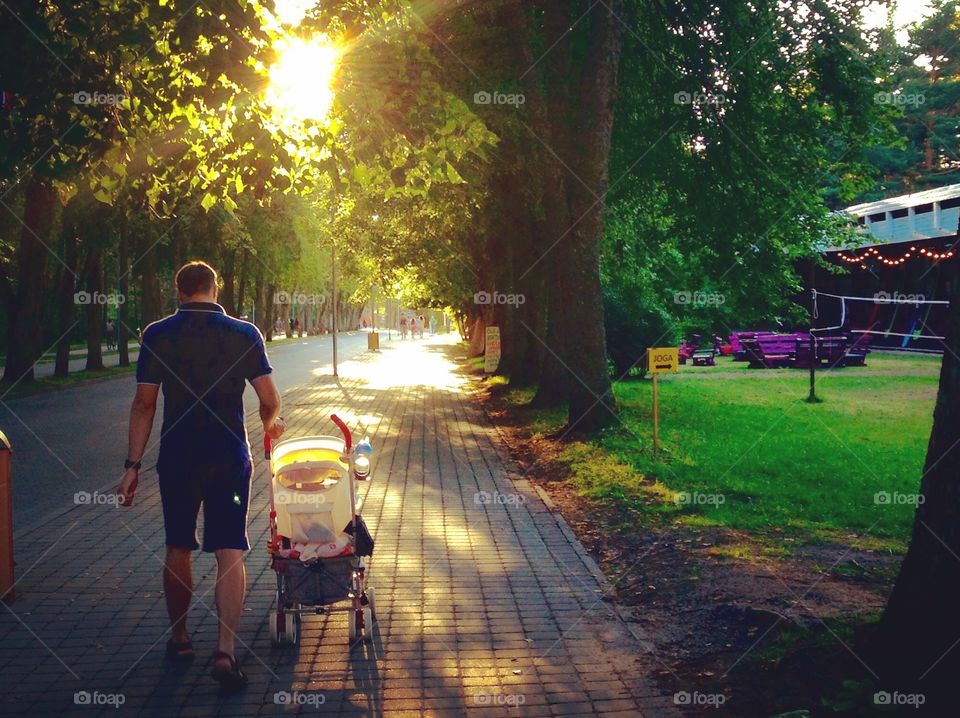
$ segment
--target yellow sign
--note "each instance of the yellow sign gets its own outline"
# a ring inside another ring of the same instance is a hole
[[[497,370],[501,357],[501,339],[500,328],[497,326],[488,326],[485,330],[485,352],[484,373],[493,373]]]
[[[679,351],[677,347],[668,347],[664,348],[649,348],[647,353],[648,361],[648,372],[654,374],[678,371],[679,359]]]

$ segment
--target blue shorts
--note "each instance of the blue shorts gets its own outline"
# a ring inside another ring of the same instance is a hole
[[[248,454],[244,457],[232,457],[224,461],[203,463],[190,460],[186,457],[163,461],[158,465],[159,485],[163,510],[167,546],[195,550],[200,547],[196,537],[199,508],[203,505],[204,514],[203,551],[213,552],[219,549],[232,549],[249,550],[246,524],[252,472],[252,462]]]

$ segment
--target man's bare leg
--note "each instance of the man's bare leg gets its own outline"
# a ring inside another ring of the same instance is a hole
[[[244,559],[244,551],[237,549],[220,549],[215,552],[218,564],[218,573],[215,591],[215,596],[219,621],[218,650],[235,657],[234,639],[237,632],[245,598],[245,587],[246,581]],[[229,668],[229,661],[219,657],[215,662]]]
[[[163,583],[168,613],[171,623],[171,640],[176,643],[183,643],[189,640],[186,619],[193,593],[192,572],[192,552],[188,549],[168,546],[166,550],[166,558],[163,575]]]

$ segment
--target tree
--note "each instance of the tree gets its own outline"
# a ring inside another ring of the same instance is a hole
[[[910,29],[908,43],[902,47],[888,41],[887,50],[892,59],[888,81],[874,97],[896,113],[897,140],[870,147],[867,156],[880,174],[881,181],[861,195],[864,201],[960,182],[960,121],[960,64],[956,51],[960,38],[960,5],[954,0],[936,0],[932,5],[930,14]]]
[[[911,541],[878,629],[873,648],[883,670],[882,678],[889,683],[924,693],[929,701],[942,707],[955,705],[954,686],[956,673],[960,665],[957,641],[960,636],[960,617],[956,609],[960,586],[960,462],[957,448],[960,443],[960,313],[960,275],[955,264],[948,264],[950,310],[934,418],[919,493],[923,500],[917,508]]]

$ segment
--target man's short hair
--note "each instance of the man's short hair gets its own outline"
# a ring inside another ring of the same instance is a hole
[[[217,272],[208,263],[201,261],[192,261],[183,265],[178,271],[175,278],[177,290],[184,296],[194,296],[200,294],[212,294],[218,285],[218,279]]]

